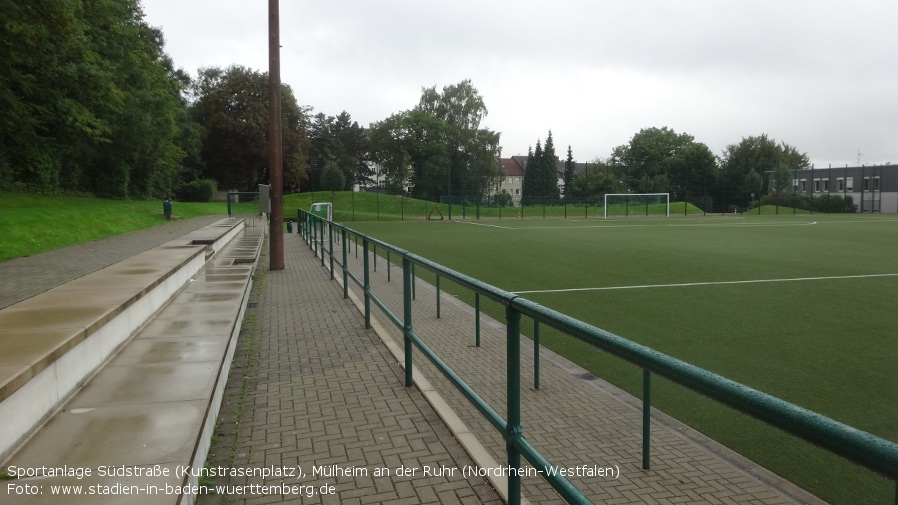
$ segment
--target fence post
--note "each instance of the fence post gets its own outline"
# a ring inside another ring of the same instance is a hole
[[[521,418],[520,391],[520,324],[521,314],[509,305],[506,308],[507,346],[507,417],[506,448],[508,455],[507,463],[510,469],[508,477],[508,499],[510,505],[519,505],[521,500],[521,480],[520,476],[521,460],[521,455],[514,445],[513,441],[522,435]]]
[[[480,348],[480,324],[481,326],[480,317],[480,293],[476,291],[475,296],[475,346]]]
[[[348,271],[347,248],[349,247],[347,239],[347,232],[345,227],[341,228],[342,244],[342,256],[343,278],[343,298],[346,299],[348,298]]]
[[[643,369],[643,457],[642,468],[647,471],[650,467],[650,431],[651,409],[651,372],[647,369]]]
[[[331,280],[334,280],[334,253],[333,255],[334,232],[332,224],[328,223],[327,227],[328,229],[329,251],[330,277]]]
[[[363,239],[363,277],[364,305],[364,309],[365,329],[371,329],[370,310],[370,283],[369,260],[369,247],[367,237],[366,235]]]
[[[318,217],[313,216],[311,221],[312,231],[312,244],[310,244],[315,255],[317,258],[318,252]]]
[[[405,386],[410,388],[413,384],[412,342],[410,337],[412,330],[412,307],[411,294],[413,282],[412,275],[412,271],[414,266],[407,256],[403,256],[403,296],[404,318],[403,324],[405,364]]]
[[[319,224],[319,250],[321,254],[321,266],[324,267],[325,265],[324,239],[324,220],[320,218],[318,222]]]
[[[540,337],[540,328],[539,321],[534,319],[534,325],[533,329],[534,335],[533,339],[534,347],[534,389],[538,390],[540,381],[539,380],[539,359]]]

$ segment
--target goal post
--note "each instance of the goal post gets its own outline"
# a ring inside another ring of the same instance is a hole
[[[604,218],[614,217],[645,216],[659,216],[670,217],[670,198],[669,193],[631,193],[629,194],[604,194]]]

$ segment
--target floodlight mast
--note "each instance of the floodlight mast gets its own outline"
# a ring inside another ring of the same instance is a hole
[[[270,270],[284,270],[283,194],[282,161],[281,128],[280,59],[279,30],[279,0],[269,0],[269,181],[271,188],[271,208],[269,228],[269,262]]]

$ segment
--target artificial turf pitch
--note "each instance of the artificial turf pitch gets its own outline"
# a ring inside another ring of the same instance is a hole
[[[896,297],[898,290],[898,217],[886,215],[787,215],[701,216],[658,218],[479,220],[428,222],[347,223],[352,228],[616,334],[888,440],[898,441],[898,379],[894,378],[898,354]],[[832,503],[892,503],[896,484],[660,378],[653,386],[653,405]],[[635,366],[547,329],[540,334],[543,344],[639,397],[641,393],[641,373]]]

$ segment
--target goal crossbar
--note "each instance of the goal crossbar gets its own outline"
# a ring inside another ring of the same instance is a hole
[[[611,204],[625,207],[623,216],[649,215],[649,205],[659,205],[663,204],[664,216],[669,218],[670,214],[670,200],[669,193],[630,193],[626,194],[604,194],[604,217],[606,220],[609,216],[609,198],[611,198]]]

